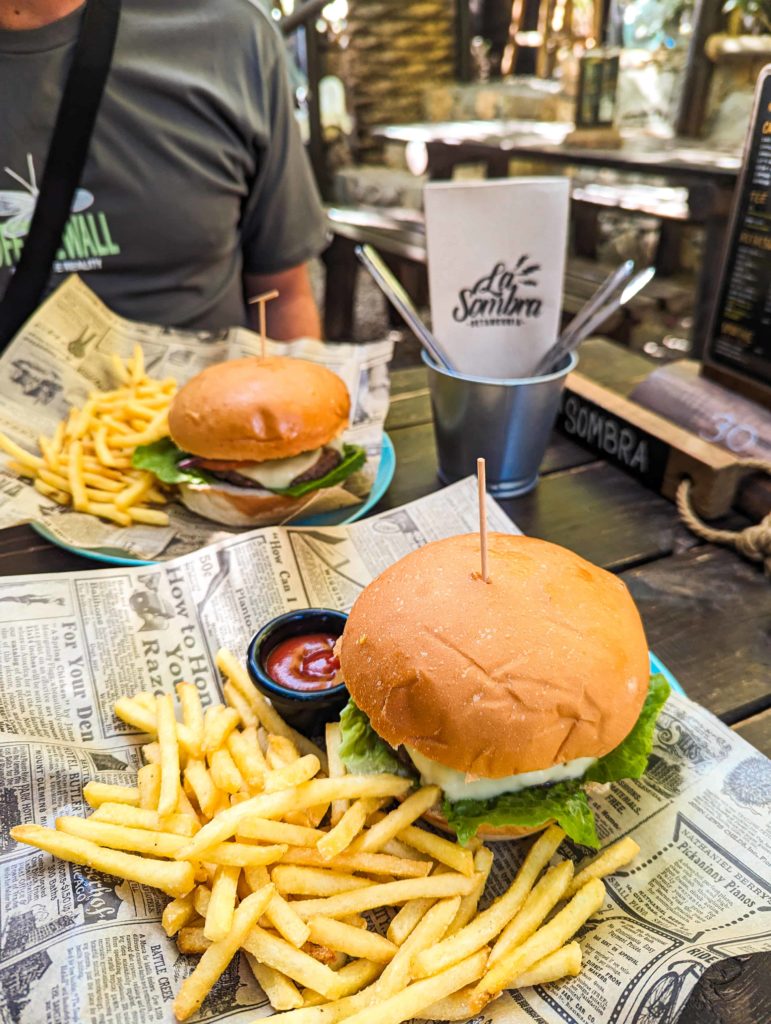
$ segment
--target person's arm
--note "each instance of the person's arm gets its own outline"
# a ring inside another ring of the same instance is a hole
[[[269,274],[244,274],[244,291],[247,298],[277,289],[280,295],[266,304],[267,336],[280,341],[288,341],[300,337],[321,339],[322,335],[320,318],[311,287],[307,264],[301,264],[286,270]],[[259,330],[259,312],[257,304],[248,306],[250,324],[255,330]]]

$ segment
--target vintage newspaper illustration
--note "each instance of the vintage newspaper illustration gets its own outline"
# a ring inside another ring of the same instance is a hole
[[[143,739],[111,713],[117,697],[141,689],[168,693],[180,678],[196,683],[205,706],[222,697],[213,655],[223,644],[242,657],[251,635],[271,617],[293,607],[320,605],[346,609],[376,572],[428,540],[477,529],[476,484],[470,478],[432,496],[344,528],[267,528],[227,539],[200,552],[154,566],[7,578],[0,585],[0,1024],[171,1024],[171,1000],[195,961],[180,955],[158,924],[165,898],[151,890],[67,863],[11,842],[8,829],[21,820],[53,825],[57,815],[86,813],[81,794],[87,780],[133,784]],[[672,1024],[702,970],[720,958],[771,948],[771,763],[706,711],[674,694],[663,710],[648,774],[641,781],[614,783],[610,794],[594,799],[602,842],[632,833],[643,849],[636,862],[609,879],[606,906],[580,933],[585,967],[576,979],[504,994],[475,1024],[607,1024]],[[195,1020],[248,1023],[272,1012],[246,962],[235,958]],[[495,863],[486,898],[497,896],[507,887],[527,844],[494,843]],[[488,512],[491,530],[517,529],[491,499]],[[566,852],[577,859],[587,852],[568,847]]]
[[[37,437],[51,434],[73,405],[82,405],[90,391],[110,389],[116,385],[110,358],[112,352],[127,358],[137,343],[142,347],[148,373],[159,379],[174,377],[180,385],[212,363],[260,353],[260,338],[244,327],[215,332],[186,332],[128,321],[109,310],[78,276],[68,278],[43,304],[0,357],[0,430],[30,451],[38,452]],[[201,518],[177,503],[169,505],[169,527],[145,526],[120,527],[61,506],[41,494],[7,467],[7,458],[0,453],[0,529],[30,520],[52,538],[72,546],[104,550],[138,559],[170,559],[237,532]],[[344,434],[345,440],[365,447],[368,458],[363,469],[332,494],[312,496],[301,515],[319,515],[341,507],[353,510],[370,491],[378,470],[389,397],[388,365],[392,354],[392,342],[384,341],[361,345],[300,340],[289,343],[267,342],[268,354],[284,354],[324,363],[344,380],[351,396],[350,426]]]

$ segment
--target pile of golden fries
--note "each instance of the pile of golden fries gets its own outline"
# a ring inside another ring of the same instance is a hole
[[[176,719],[172,696],[143,693],[120,699],[115,709],[119,718],[156,738],[144,748],[146,765],[139,770],[135,788],[88,782],[83,794],[94,811],[88,818],[60,817],[54,829],[22,824],[12,830],[12,837],[73,862],[160,889],[171,897],[161,923],[183,954],[200,954],[200,960],[180,988],[173,1006],[179,1021],[193,1015],[240,948],[283,1024],[396,1024],[414,1017],[455,1020],[471,1017],[505,989],[549,982],[579,973],[582,951],[572,937],[603,904],[605,889],[600,879],[630,861],[640,848],[628,837],[608,848],[576,874],[570,859],[549,866],[565,834],[552,825],[533,842],[511,887],[484,911],[477,910],[493,863],[493,853],[479,842],[465,848],[414,824],[439,796],[435,786],[410,792],[411,782],[396,775],[347,775],[339,759],[339,724],[326,726],[326,754],[287,725],[254,687],[241,664],[224,649],[217,656],[227,704],[203,708],[196,687],[184,682],[176,686],[182,721]],[[370,930],[364,913],[383,907],[398,908],[384,936]]]
[[[73,407],[67,420],[60,422],[53,437],[39,436],[40,456],[30,453],[0,432],[0,450],[11,456],[10,469],[33,480],[36,490],[60,504],[126,526],[134,524],[168,525],[167,513],[149,506],[166,504],[168,500],[151,472],[132,468],[132,455],[136,447],[159,440],[168,434],[168,410],[178,387],[174,379],[156,380],[146,375],[142,350],[136,346],[132,357],[125,362],[114,354],[111,362],[119,385],[114,391],[92,391],[82,408]]]

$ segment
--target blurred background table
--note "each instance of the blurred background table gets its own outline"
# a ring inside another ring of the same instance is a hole
[[[572,123],[493,120],[383,125],[372,130],[372,137],[382,144],[403,147],[405,162],[415,174],[425,174],[431,181],[450,180],[462,168],[472,166],[485,178],[504,178],[516,173],[567,173],[596,168],[597,182],[577,180],[572,189],[573,248],[577,257],[594,258],[598,242],[598,219],[601,211],[616,210],[655,218],[660,225],[654,265],[664,279],[678,270],[683,230],[693,226],[703,230],[702,259],[696,279],[691,336],[691,355],[698,356],[707,333],[714,294],[720,270],[731,200],[741,162],[739,155],[689,140],[662,138],[630,129],[622,133],[620,148],[580,147],[569,144]],[[399,223],[404,211],[389,211],[395,222],[388,224],[389,210],[371,211],[361,210],[337,211],[331,218],[333,232],[350,240],[366,241],[408,261],[426,262],[414,233],[423,227],[419,218]],[[334,320],[334,298],[330,296],[326,307]],[[329,336],[342,336],[347,322]],[[574,312],[566,302],[565,312]]]
[[[764,754],[771,755],[771,639],[771,588],[760,569],[722,548],[700,542],[679,523],[674,505],[556,433],[546,453],[539,485],[531,494],[500,503],[524,532],[568,546],[590,560],[620,575],[629,587],[643,617],[650,647],[676,676],[689,696],[711,711]],[[663,1024],[766,1024],[771,1003],[771,953],[729,959],[709,967],[681,1012],[674,1016],[679,991],[676,985],[660,1008],[666,1015],[650,1019]],[[376,511],[393,508],[439,489],[427,380],[423,367],[410,367],[393,372],[391,407],[387,427],[397,453],[396,478]],[[0,576],[96,569],[94,562],[52,546],[26,525],[0,531]],[[585,351],[583,370],[618,385],[619,366],[590,344]],[[731,526],[743,524],[737,515]]]

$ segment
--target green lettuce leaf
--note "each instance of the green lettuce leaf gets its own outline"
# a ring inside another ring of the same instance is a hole
[[[550,785],[538,786],[484,800],[443,801],[443,813],[451,827],[455,830],[461,843],[466,843],[483,824],[534,828],[554,819],[574,842],[589,847],[597,848],[599,844],[593,811],[583,787],[588,781],[601,783],[641,777],[646,770],[653,743],[655,723],[671,689],[663,676],[655,675],[650,678],[649,690],[638,720],[629,735],[612,751],[594,763],[581,779],[570,780]],[[366,715],[350,700],[341,715],[341,737],[340,756],[349,771],[357,773],[392,772],[408,777],[411,773],[399,760],[392,749],[373,729]]]
[[[535,827],[553,818],[573,841],[594,848],[599,846],[593,813],[583,788],[586,782],[612,782],[628,778],[639,778],[645,773],[653,743],[655,722],[670,692],[670,688],[664,676],[654,675],[650,680],[648,693],[638,720],[630,733],[615,749],[595,762],[581,778],[551,785],[534,787],[512,794],[506,794],[486,800],[443,801],[443,812],[449,823],[456,831],[461,842],[467,842],[482,824]]]
[[[366,714],[350,699],[340,716],[341,736],[339,755],[348,771],[354,774],[390,773],[412,778],[413,774],[409,770],[399,759],[392,748],[374,731]]]
[[[333,469],[319,479],[302,483],[284,489],[275,489],[274,493],[291,497],[299,497],[311,491],[334,486],[341,483],[352,474],[362,468],[366,460],[366,450],[359,446],[344,443],[341,462]]]
[[[187,455],[177,447],[170,437],[166,437],[150,444],[138,446],[132,456],[132,465],[136,468],[148,470],[154,473],[158,479],[167,484],[189,483],[198,484],[209,484],[213,481],[209,475],[193,467],[180,469],[177,462]]]
[[[670,693],[670,687],[664,676],[657,674],[651,676],[648,693],[638,720],[630,733],[616,748],[596,761],[585,773],[583,781],[603,783],[629,778],[639,778],[645,773],[652,748],[656,720]]]
[[[137,468],[149,470],[155,474],[158,479],[167,484],[177,484],[184,483],[202,485],[216,484],[216,478],[206,472],[195,467],[180,468],[178,464],[187,454],[178,448],[169,436],[153,443],[136,447],[132,457],[132,465]],[[366,451],[359,446],[344,444],[341,463],[323,477],[283,489],[272,489],[274,493],[291,497],[299,497],[311,491],[336,485],[361,468],[366,460]]]
[[[462,800],[455,802],[443,801],[443,813],[451,827],[456,831],[459,841],[465,845],[482,825],[536,827],[553,819],[577,843],[595,848],[599,846],[593,811],[579,779],[547,786],[532,787],[516,793],[503,794],[488,800]]]

